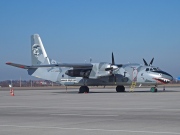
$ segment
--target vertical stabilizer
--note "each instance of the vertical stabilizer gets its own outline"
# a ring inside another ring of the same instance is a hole
[[[58,63],[55,60],[49,59],[46,52],[40,37],[38,34],[35,34],[31,36],[31,53],[32,65],[42,65],[53,64]],[[52,82],[56,82],[60,71],[60,68],[54,67],[42,67],[44,68],[28,69],[28,74],[35,77],[44,79],[54,81]]]
[[[40,37],[38,34],[35,34],[31,36],[31,53],[32,65],[39,65],[46,64],[50,64],[50,62],[44,47]]]

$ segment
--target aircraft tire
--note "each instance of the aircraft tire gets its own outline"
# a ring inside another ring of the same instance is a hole
[[[89,88],[86,86],[81,86],[79,89],[79,93],[89,93]]]
[[[125,92],[125,87],[121,85],[119,85],[116,87],[116,91],[119,92]]]
[[[157,92],[158,91],[156,87],[153,87],[149,90],[152,92]]]
[[[154,92],[157,92],[158,91],[156,87]]]
[[[89,93],[89,89],[86,85],[86,91],[84,92]]]

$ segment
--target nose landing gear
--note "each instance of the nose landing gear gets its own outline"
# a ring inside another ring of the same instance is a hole
[[[157,92],[158,90],[156,84],[155,87],[151,87],[150,91],[153,92]]]

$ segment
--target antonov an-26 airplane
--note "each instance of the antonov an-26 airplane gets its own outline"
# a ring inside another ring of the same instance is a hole
[[[166,84],[173,80],[173,78],[170,74],[166,72],[161,70],[157,67],[152,66],[154,57],[149,64],[143,59],[144,65],[134,63],[126,64],[115,64],[113,53],[112,54],[112,63],[105,62],[95,63],[60,63],[48,57],[40,37],[37,33],[31,36],[31,53],[32,65],[30,66],[19,64],[8,62],[5,64],[21,68],[26,69],[29,75],[51,81],[60,83],[61,85],[70,86],[80,86],[79,93],[89,92],[88,86],[116,86],[116,92],[125,92],[125,86],[130,86],[131,90],[137,85],[141,86],[142,85],[152,85],[155,92],[157,91],[157,85]]]

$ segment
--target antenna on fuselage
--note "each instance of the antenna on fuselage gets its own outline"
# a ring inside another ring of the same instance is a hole
[[[90,64],[92,62],[92,58],[90,56]]]

